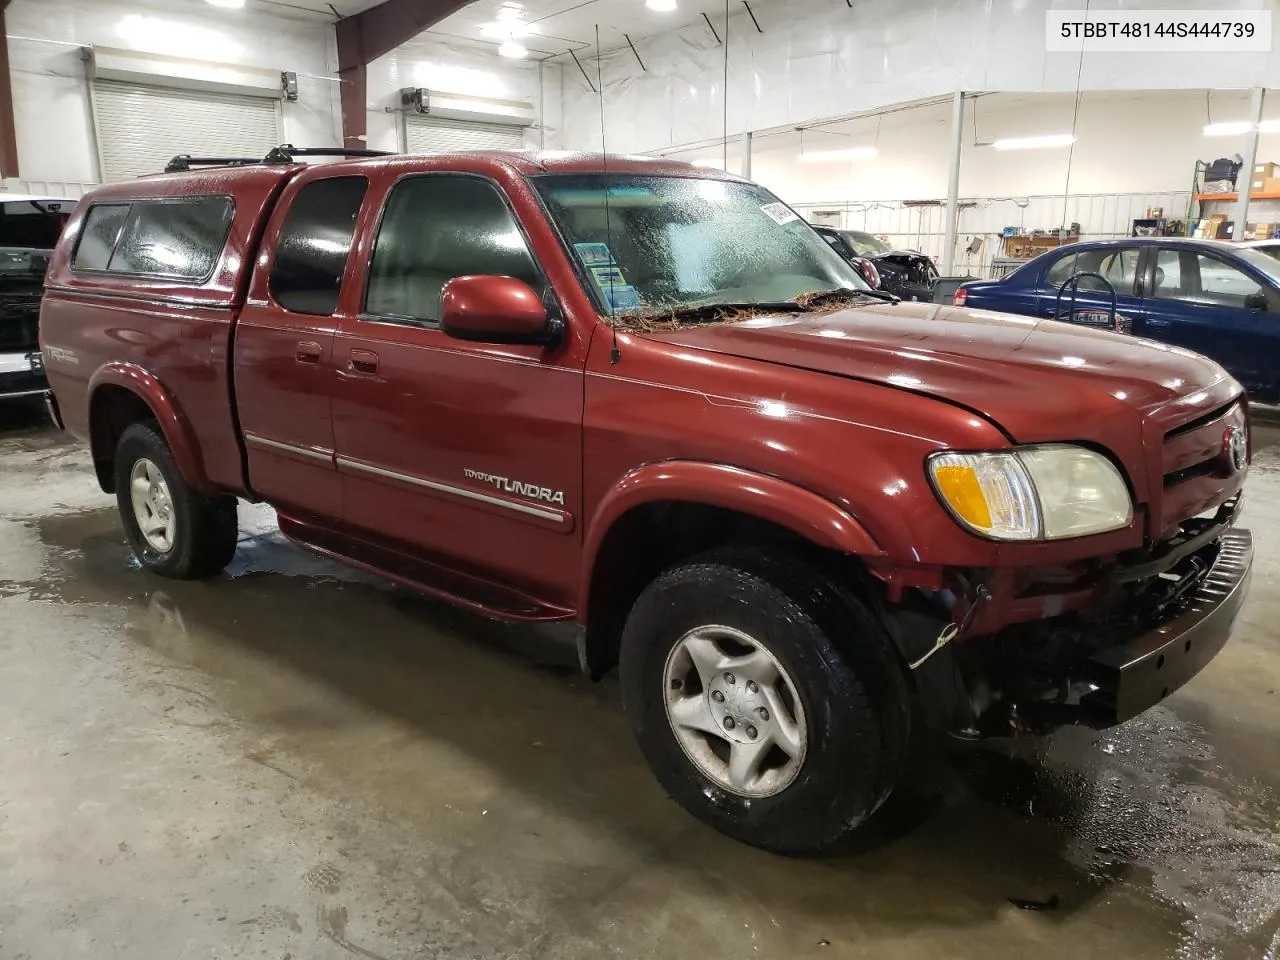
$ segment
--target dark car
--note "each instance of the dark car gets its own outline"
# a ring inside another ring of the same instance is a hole
[[[895,250],[879,238],[864,232],[838,229],[827,226],[814,225],[814,229],[839,253],[856,266],[859,259],[870,262],[877,272],[880,281],[879,288],[907,300],[929,302],[933,301],[933,291],[939,275],[931,258],[920,252]]]
[[[0,195],[0,400],[46,394],[48,390],[38,339],[38,318],[45,273],[63,225],[76,201],[35,197],[13,197]]]
[[[999,280],[969,282],[957,290],[955,304],[1006,312],[1062,319],[1094,326],[1113,326],[1123,332],[1190,349],[1217,361],[1248,389],[1253,399],[1263,402],[1280,401],[1280,262],[1258,249],[1217,241],[1174,238],[1135,238],[1078,243],[1046,253]],[[1074,308],[1068,291],[1059,305],[1059,288],[1076,273],[1099,273],[1115,288],[1117,317],[1111,322],[1111,292],[1097,279],[1082,276]]]

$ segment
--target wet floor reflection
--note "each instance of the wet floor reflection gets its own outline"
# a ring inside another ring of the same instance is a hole
[[[613,681],[594,685],[577,675],[571,630],[505,626],[438,604],[301,552],[268,528],[247,535],[229,575],[203,584],[154,579],[131,563],[113,511],[104,509],[33,521],[50,555],[43,578],[21,585],[33,599],[81,607],[124,608],[130,637],[160,658],[140,683],[164,686],[166,717],[184,724],[229,723],[250,759],[320,789],[358,796],[389,821],[448,837],[465,855],[450,863],[450,878],[476,892],[490,870],[532,879],[565,915],[596,921],[587,907],[613,884],[620,856],[662,865],[677,877],[656,885],[634,880],[626,903],[595,910],[686,909],[673,899],[672,885],[691,887],[758,918],[744,949],[765,945],[793,957],[928,929],[945,945],[961,934],[976,939],[957,956],[980,955],[983,942],[1024,941],[1046,957],[1078,955],[1070,940],[1052,941],[1053,934],[1088,916],[1088,956],[1122,948],[1126,956],[1220,958],[1276,956],[1280,922],[1280,803],[1269,787],[1221,766],[1211,734],[1173,705],[1107,734],[1073,729],[1048,740],[965,747],[925,740],[903,792],[878,819],[861,854],[818,863],[781,860],[732,843],[697,825],[661,794],[631,742]],[[709,955],[728,956],[722,935],[702,919]],[[492,810],[504,813],[501,822],[483,822]],[[486,844],[473,843],[482,822]]]

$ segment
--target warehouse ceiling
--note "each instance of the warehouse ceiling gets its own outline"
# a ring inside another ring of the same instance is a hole
[[[490,40],[493,26],[514,12],[529,31],[522,41],[532,52],[563,53],[567,47],[595,47],[595,28],[599,24],[602,47],[607,50],[625,45],[624,33],[634,40],[659,34],[687,25],[704,22],[702,16],[705,12],[719,32],[723,32],[725,0],[678,0],[678,8],[667,13],[650,9],[643,0],[522,0],[477,0],[436,25],[430,33],[474,40]],[[741,0],[733,0],[729,8],[735,16],[743,11]],[[752,1],[753,10],[767,5],[766,0]]]
[[[718,32],[723,32],[725,0],[677,0],[676,10],[665,12],[653,10],[642,0],[478,0],[432,27],[428,34],[438,39],[457,40],[495,46],[502,39],[494,36],[499,24],[514,23],[527,32],[520,40],[533,56],[548,56],[596,46],[595,31],[599,24],[602,48],[609,51],[626,45],[626,35],[634,41],[693,24],[702,24],[705,12]],[[281,14],[333,18],[334,11],[346,18],[377,5],[381,0],[277,0],[248,0],[248,5]],[[761,8],[786,6],[765,0],[751,0],[751,6],[765,28],[772,13],[761,13]],[[742,0],[730,0],[730,11],[735,15],[743,12]]]

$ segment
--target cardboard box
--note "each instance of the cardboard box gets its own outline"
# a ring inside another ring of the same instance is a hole
[[[1280,176],[1272,176],[1260,178],[1255,176],[1251,183],[1251,193],[1275,193],[1280,194]]]
[[[1270,239],[1277,225],[1271,222],[1262,222],[1255,225],[1252,234],[1253,239],[1260,240]]]
[[[1266,163],[1258,163],[1254,165],[1252,178],[1256,180],[1261,179],[1280,177],[1280,165],[1271,161]]]
[[[1233,227],[1232,221],[1227,220],[1225,215],[1215,213],[1213,217],[1199,221],[1192,236],[1205,239],[1230,239]]]

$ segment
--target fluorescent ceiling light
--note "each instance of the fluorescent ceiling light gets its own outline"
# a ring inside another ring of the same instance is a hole
[[[1203,136],[1221,136],[1240,135],[1248,133],[1253,129],[1253,124],[1248,121],[1236,121],[1232,122],[1211,123],[1204,126],[1203,131]]]
[[[245,0],[206,0],[207,3],[216,7],[231,9],[242,9],[245,4]]]
[[[498,52],[500,56],[512,58],[523,58],[527,56],[528,50],[521,44],[513,40],[507,40],[499,46]]]
[[[991,144],[993,148],[999,150],[1040,149],[1067,147],[1074,143],[1076,138],[1071,134],[1055,134],[1029,137],[1000,139]]]
[[[530,25],[522,21],[514,20],[509,20],[503,22],[483,24],[480,28],[481,33],[486,36],[503,40],[527,36],[531,31]]]
[[[646,0],[646,5],[649,9],[662,12],[669,12],[677,9],[677,0]]]
[[[875,158],[878,154],[877,148],[869,146],[851,148],[800,152],[799,159],[803,162],[831,162],[843,160],[865,160]]]

